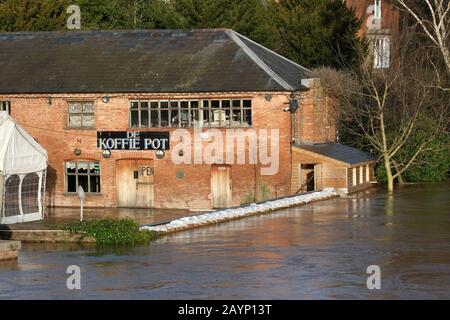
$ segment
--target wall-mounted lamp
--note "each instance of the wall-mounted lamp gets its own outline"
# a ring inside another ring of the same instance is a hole
[[[297,110],[299,106],[298,100],[294,98],[294,99],[291,100],[290,105],[290,111],[291,113],[295,113]]]
[[[103,158],[107,159],[111,157],[112,154],[110,150],[103,150],[102,153]]]
[[[109,96],[106,96],[102,97],[103,104],[104,102],[105,104],[109,102],[110,100]]]
[[[282,111],[287,112],[293,113],[292,114],[296,112],[299,106],[298,100],[294,98],[290,100],[289,105],[288,107],[287,107]]]
[[[265,100],[269,102],[272,100],[272,95],[265,95]]]
[[[81,154],[81,149],[77,148],[74,149],[74,153],[76,156],[80,156]]]
[[[178,153],[179,156],[182,157],[183,157],[184,153],[183,149],[182,151],[181,149]]]
[[[166,153],[162,150],[158,150],[157,149],[156,154],[157,159],[161,159],[160,160],[164,158],[165,154]]]
[[[52,97],[47,97],[47,99],[46,100],[48,105],[51,105],[52,103]]]

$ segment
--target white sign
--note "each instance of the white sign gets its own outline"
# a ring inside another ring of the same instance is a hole
[[[81,29],[81,11],[79,6],[77,5],[72,5],[67,8],[67,14],[72,14],[68,17],[67,22],[67,28],[70,30],[77,30]]]

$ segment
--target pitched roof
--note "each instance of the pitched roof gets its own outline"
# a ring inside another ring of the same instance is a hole
[[[0,33],[0,93],[106,93],[110,92],[121,93],[129,92],[174,93],[262,91],[288,91],[305,89],[300,80],[312,77],[310,71],[241,35],[229,29],[203,29],[201,30],[143,30],[121,31],[80,31]]]
[[[0,174],[4,175],[11,174],[23,174],[41,171],[47,169],[47,159],[48,161],[47,151],[40,146],[32,137],[5,112],[0,111]]]
[[[354,165],[360,163],[377,161],[375,157],[368,153],[355,148],[340,144],[328,142],[329,143],[313,144],[295,144],[294,146],[301,149],[324,156],[350,165]]]

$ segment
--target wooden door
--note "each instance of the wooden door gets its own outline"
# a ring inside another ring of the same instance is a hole
[[[314,191],[316,187],[316,176],[315,165],[313,164],[299,164],[299,181],[300,189],[298,193],[309,192]]]
[[[319,191],[323,189],[323,181],[322,168],[322,164],[317,164],[315,165],[314,166],[314,189],[315,191]]]
[[[118,160],[116,166],[116,183],[117,189],[118,207],[139,208],[149,208],[153,207],[154,192],[153,187],[154,169],[152,160],[136,160]]]
[[[213,208],[226,208],[231,206],[232,202],[232,186],[231,171],[231,167],[227,166],[213,166],[211,169],[211,200]]]

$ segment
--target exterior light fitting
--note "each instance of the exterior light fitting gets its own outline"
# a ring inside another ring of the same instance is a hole
[[[110,100],[109,96],[106,96],[102,97],[103,104],[104,102],[105,104],[109,102]]]
[[[162,159],[164,158],[165,154],[166,153],[162,150],[158,150],[157,149],[156,154],[157,159],[161,160]]]
[[[110,158],[112,154],[110,150],[103,150],[102,153],[103,158],[108,159]]]
[[[81,154],[81,149],[77,148],[75,150],[74,148],[74,153],[76,156],[80,156]]]
[[[46,100],[48,105],[52,105],[52,97],[47,97],[47,99]]]
[[[289,108],[291,113],[295,113],[297,110],[299,106],[298,100],[296,99],[292,99],[290,102],[290,106]]]

